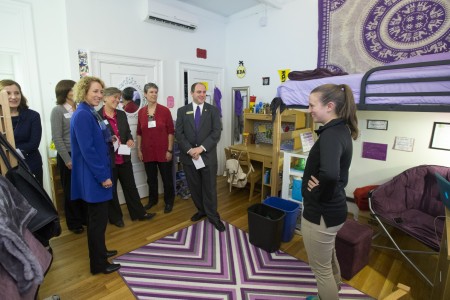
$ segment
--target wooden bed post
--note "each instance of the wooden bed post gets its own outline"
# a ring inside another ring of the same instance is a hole
[[[272,160],[271,181],[271,196],[278,196],[279,184],[280,180],[279,175],[280,160],[281,162],[280,155],[281,131],[281,118],[280,107],[278,107],[276,111],[276,116],[273,125],[273,130],[272,128],[273,136],[272,141],[273,145],[272,154]]]
[[[9,105],[8,98],[6,91],[2,91],[0,94],[0,132],[15,149],[14,135],[12,125]],[[3,150],[6,154],[7,158],[8,158],[11,165],[13,167],[17,166],[17,161],[4,147]],[[0,173],[5,175],[8,169],[7,169],[3,159],[0,158]]]

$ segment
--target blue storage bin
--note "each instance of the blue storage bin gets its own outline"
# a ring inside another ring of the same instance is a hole
[[[295,202],[276,197],[269,197],[263,201],[263,204],[283,211],[285,212],[285,215],[282,236],[282,242],[288,242],[292,239],[294,234],[298,216],[300,212],[300,204]]]

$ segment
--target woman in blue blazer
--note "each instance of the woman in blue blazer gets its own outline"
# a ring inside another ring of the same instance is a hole
[[[72,117],[70,134],[71,138],[72,161],[71,196],[72,200],[80,199],[86,202],[88,207],[88,218],[87,233],[90,263],[90,270],[92,274],[103,273],[107,274],[116,271],[120,268],[120,264],[109,264],[107,258],[118,254],[115,250],[108,251],[105,244],[105,234],[108,218],[108,203],[112,198],[112,182],[110,150],[112,139],[110,132],[95,109],[103,98],[104,82],[99,78],[87,76],[82,78],[74,87],[74,98],[80,103]]]
[[[30,169],[42,186],[43,180],[42,158],[38,149],[41,140],[42,132],[41,122],[39,113],[33,110],[29,109],[26,98],[23,94],[20,85],[16,82],[12,80],[0,80],[0,91],[4,90],[7,92],[11,115],[12,122],[14,133],[15,146],[18,152],[22,155]]]

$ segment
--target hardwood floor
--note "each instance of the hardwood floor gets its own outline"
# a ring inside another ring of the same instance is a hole
[[[60,296],[62,300],[71,299],[134,299],[133,295],[117,272],[106,275],[102,274],[94,276],[90,274],[88,256],[86,233],[76,235],[67,230],[64,220],[62,220],[63,232],[60,236],[51,240],[54,256],[52,265],[39,290],[38,299],[44,299],[55,294]],[[107,249],[116,249],[121,254],[126,253],[192,224],[190,218],[196,211],[191,199],[185,200],[177,198],[172,213],[168,214],[163,213],[164,202],[161,198],[156,208],[152,208],[151,212],[157,212],[157,216],[152,221],[131,221],[126,206],[122,205],[124,216],[125,228],[119,228],[109,224],[106,233]],[[401,257],[393,252],[372,248],[370,255],[370,263],[347,283],[359,290],[377,299],[381,299],[393,291],[399,282],[411,287],[410,299],[429,299],[432,290]],[[247,217],[247,209],[250,205],[260,202],[260,196],[257,192],[250,203],[248,199],[249,189],[233,189],[230,194],[224,177],[218,177],[218,189],[219,209],[222,219],[243,230],[248,231]],[[295,235],[291,242],[282,244],[281,249],[293,256],[304,261],[307,259],[301,236]],[[434,274],[436,258],[422,255],[417,257],[422,267],[426,269],[428,274]],[[402,242],[408,245],[422,247],[418,243],[406,237]],[[364,217],[360,217],[360,222],[368,222]]]

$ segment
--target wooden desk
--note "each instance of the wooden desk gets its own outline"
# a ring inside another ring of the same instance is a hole
[[[450,249],[448,246],[448,241],[450,241],[450,211],[447,207],[445,213],[446,216],[443,235],[441,241],[439,257],[438,266],[436,272],[431,299],[450,299]]]
[[[272,165],[273,145],[269,144],[249,144],[246,146],[243,144],[230,145],[231,149],[239,151],[247,151],[249,154],[251,160],[262,163],[262,177],[261,202],[268,194],[273,195],[275,189],[275,194],[277,194],[279,189],[279,181],[272,185],[273,181],[272,171],[271,173]],[[271,180],[268,184],[264,182],[264,175],[266,170],[270,170],[271,174]],[[278,174],[278,172],[275,173]]]

